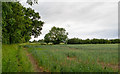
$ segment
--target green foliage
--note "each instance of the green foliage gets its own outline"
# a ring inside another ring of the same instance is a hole
[[[32,6],[34,4],[38,4],[38,0],[33,0],[35,1],[31,0],[27,0],[27,3],[31,5]]]
[[[22,6],[19,2],[3,2],[2,5],[3,8],[2,9],[2,34],[3,37],[2,38],[3,43],[9,44],[14,43],[20,43],[27,42],[29,41],[31,37],[29,36],[34,35],[32,36],[36,37],[41,34],[42,27],[43,25],[45,23],[39,20],[40,18],[39,13],[34,11],[34,10],[30,8],[26,8]]]
[[[49,70],[51,72],[116,72],[119,70],[117,69],[118,63],[118,44],[87,44],[83,45],[53,45],[55,46],[47,45],[24,45],[28,47],[28,51],[38,60],[40,66],[44,67],[45,70]],[[114,68],[115,67],[117,68]]]
[[[37,41],[40,43],[45,43],[43,39]]]
[[[51,27],[53,28],[49,31],[49,33],[45,35],[44,40],[46,43],[53,42],[55,44],[59,44],[61,42],[65,43],[66,41],[67,43],[67,39],[68,37],[67,36],[68,34],[64,28],[55,27]]]
[[[19,45],[15,44],[11,44],[13,45],[2,45],[2,72],[33,72],[34,71],[30,62],[27,56],[26,57],[26,53],[21,46],[20,48]]]
[[[77,38],[73,38],[68,40],[68,44],[72,44],[70,43],[74,44],[78,44],[79,43],[79,39]]]

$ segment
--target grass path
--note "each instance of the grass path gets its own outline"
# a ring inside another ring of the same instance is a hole
[[[31,53],[28,52],[27,49],[28,48],[24,48],[25,52],[26,50],[26,55],[27,55],[32,65],[35,72],[44,72],[44,68],[43,67],[39,67],[38,62],[36,59],[35,60]]]
[[[30,62],[28,57],[26,55],[26,51],[22,48],[24,47],[17,45],[19,44],[15,44],[7,45],[3,44],[2,47],[2,72],[34,72],[33,66],[32,66],[31,62]]]

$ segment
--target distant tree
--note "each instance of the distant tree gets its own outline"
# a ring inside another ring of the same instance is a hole
[[[79,44],[80,40],[77,38],[72,38],[68,40],[68,44]]]
[[[84,44],[91,44],[91,40],[89,39],[83,40],[84,42]]]
[[[51,35],[50,33],[49,33],[45,35],[44,40],[46,43],[52,42],[50,34]]]
[[[94,44],[98,44],[99,43],[99,39],[98,39],[95,38],[91,40],[91,43]]]
[[[45,43],[43,39],[37,41],[40,43]]]
[[[106,44],[111,44],[111,41],[110,40],[106,40]]]
[[[79,44],[83,44],[83,40],[81,39],[79,39]]]
[[[111,41],[110,39],[111,43],[115,44],[116,43],[120,43],[120,39],[111,39]]]
[[[44,40],[47,44],[48,43],[51,42],[55,44],[59,44],[61,42],[66,43],[68,38],[67,36],[68,34],[64,28],[54,27],[56,26],[52,27],[52,28],[49,32],[49,33],[45,35]]]
[[[120,43],[120,39],[115,39],[116,44],[117,43]]]
[[[44,40],[42,39],[40,40],[37,41],[39,42],[44,42]]]

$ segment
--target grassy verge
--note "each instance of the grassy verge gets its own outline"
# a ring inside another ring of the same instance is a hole
[[[28,59],[27,55],[26,57],[26,52],[23,50],[24,49],[17,44],[7,45],[5,45],[3,43],[2,48],[2,72],[33,72],[32,66],[29,60]]]
[[[0,74],[2,73],[2,43],[0,41]]]

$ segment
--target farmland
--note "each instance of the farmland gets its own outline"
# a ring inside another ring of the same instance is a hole
[[[41,66],[45,68],[45,69],[50,71],[54,72],[58,71],[56,72],[99,72],[103,71],[101,72],[117,71],[118,57],[118,45],[116,44],[87,44],[89,45],[85,44],[87,45],[52,45],[54,46],[49,45],[45,46],[47,45],[33,45],[35,46],[31,45],[27,45],[25,46],[29,49],[28,51],[38,60],[39,64],[39,66]]]
[[[38,65],[40,68],[41,66],[43,71],[56,72],[114,72],[118,71],[118,44],[85,44],[79,45],[81,44],[73,45],[47,45],[31,44],[17,45],[18,44],[14,45],[15,44],[11,45],[3,45],[3,53],[2,58],[3,56],[2,63],[2,71],[5,72],[37,72],[32,68],[34,68],[32,63],[31,62],[31,61],[27,55],[27,53],[30,53],[33,57],[38,63]]]
[[[51,8],[51,4],[45,2],[45,5],[44,3],[40,4],[37,0],[27,0],[26,4],[20,1],[18,2],[2,2],[2,7],[1,5],[2,13],[2,22],[1,31],[2,36],[0,42],[1,48],[2,46],[2,51],[0,50],[0,63],[0,73],[3,72],[117,72],[118,70],[118,63],[120,64],[118,61],[118,44],[120,43],[120,39],[118,37],[117,31],[117,27],[116,20],[114,20],[113,15],[116,17],[116,15],[107,14],[109,13],[113,13],[113,11],[117,10],[118,9],[112,7],[114,7],[115,6],[108,3],[92,3],[88,4],[79,2],[75,4],[77,2],[66,3],[60,2],[60,5],[55,3],[52,3],[52,7]],[[33,4],[38,4],[36,5],[32,7]],[[96,15],[97,13],[101,15],[97,16]],[[94,8],[94,6],[96,6],[99,8]],[[80,5],[82,7],[76,7]],[[27,6],[25,5],[30,5],[32,6]],[[106,16],[105,18],[101,16]],[[70,10],[71,11],[66,11],[66,10]],[[115,10],[111,10],[111,9],[115,9]],[[55,16],[53,15],[51,14],[55,14]],[[105,12],[102,11],[105,10]]]

